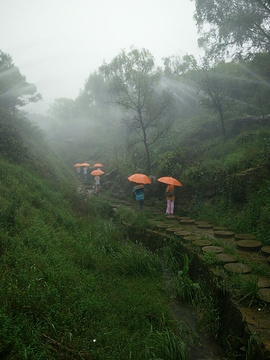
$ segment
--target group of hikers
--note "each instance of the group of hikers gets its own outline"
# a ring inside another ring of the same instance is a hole
[[[94,188],[96,192],[98,192],[100,188],[100,177],[99,175],[95,175],[94,178]],[[87,181],[88,177],[88,166],[84,166],[83,168],[82,166],[82,173],[84,181]],[[77,166],[79,167],[76,167],[77,174],[78,178],[81,178],[81,167]],[[99,167],[98,170],[100,170]]]
[[[175,198],[174,193],[174,186],[172,185],[167,185],[165,192],[166,200],[167,200],[166,215],[173,215],[174,213],[174,202]],[[136,184],[133,188],[133,190],[132,190],[135,195],[135,199],[137,204],[137,208],[140,212],[143,208],[144,202],[144,185],[142,184]]]
[[[151,180],[148,176],[140,173],[136,173],[131,175],[126,179],[135,183],[135,186],[133,187],[133,191],[137,205],[137,209],[140,211],[143,210],[145,194],[144,184],[150,184]],[[179,186],[183,186],[177,179],[170,177],[162,177],[157,180],[167,185],[165,192],[167,204],[166,211],[166,215],[174,215],[174,204],[175,200],[174,189],[174,185]],[[90,174],[94,176],[94,187],[96,194],[100,189],[100,175],[105,173],[99,168],[104,165],[97,163],[92,166],[97,169],[91,171]],[[82,178],[87,181],[90,164],[88,163],[77,163],[73,166],[76,168],[78,178]]]

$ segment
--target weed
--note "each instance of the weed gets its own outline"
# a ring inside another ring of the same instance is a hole
[[[205,252],[203,255],[203,259],[206,264],[211,266],[214,265],[218,264],[219,263],[215,253],[210,251],[211,252]]]
[[[259,291],[258,282],[258,277],[256,276],[242,277],[244,276],[236,276],[234,279],[234,284],[236,288],[234,292],[235,295],[237,299],[240,303],[243,303],[250,307],[251,306],[258,301],[258,289]]]
[[[180,336],[176,335],[176,333],[166,328],[164,331],[153,331],[152,329],[147,338],[145,354],[145,359],[150,360],[164,359],[179,360],[188,360],[189,358],[187,347]]]

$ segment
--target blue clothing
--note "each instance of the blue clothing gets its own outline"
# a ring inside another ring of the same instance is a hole
[[[134,185],[133,192],[135,193],[135,197],[136,201],[144,200],[144,186],[142,185],[136,185],[135,187]]]

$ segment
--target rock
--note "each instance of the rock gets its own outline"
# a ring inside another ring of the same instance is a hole
[[[268,256],[270,256],[270,246],[263,246],[261,249],[262,254]]]
[[[270,303],[270,288],[262,288],[258,290],[258,297],[265,302]]]
[[[234,263],[238,261],[236,260],[238,260],[236,256],[229,254],[221,253],[216,255],[217,260],[222,263]]]
[[[216,237],[225,238],[233,237],[235,234],[234,232],[230,231],[226,231],[220,230],[222,231],[215,231],[214,234]]]
[[[187,236],[191,235],[191,232],[189,231],[181,230],[183,231],[179,230],[181,231],[177,231],[176,230],[175,235],[183,236]]]
[[[215,254],[222,253],[224,249],[222,247],[216,246],[204,246],[202,249],[203,252],[214,252]]]
[[[196,240],[192,242],[193,245],[203,247],[212,245],[212,241],[208,240]]]
[[[249,234],[236,234],[234,235],[235,239],[239,240],[246,239],[255,239],[255,235]]]
[[[224,265],[224,267],[227,271],[241,274],[245,274],[250,272],[250,268],[246,265],[241,263],[228,263]]]
[[[214,226],[213,229],[215,231],[229,231],[229,229],[225,226]]]
[[[237,247],[241,250],[254,251],[256,251],[260,249],[262,245],[263,244],[259,241],[253,240],[240,240],[236,242]]]
[[[198,228],[203,229],[212,229],[213,228],[213,224],[212,226],[209,222],[208,224],[201,224],[197,225]]]
[[[186,219],[184,220],[180,220],[180,224],[186,224],[184,225],[193,224],[195,223],[195,220],[193,219]]]
[[[260,278],[258,281],[258,287],[261,288],[270,288],[270,278]]]
[[[209,222],[207,221],[195,221],[195,224],[198,225],[209,224]]]

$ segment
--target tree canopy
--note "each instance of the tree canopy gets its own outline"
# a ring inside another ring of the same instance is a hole
[[[234,57],[238,56],[249,55],[257,51],[270,51],[270,30],[269,26],[270,14],[270,5],[269,0],[195,0],[196,12],[194,17],[197,23],[201,36],[199,40],[199,45],[204,48],[209,56],[222,56],[226,54]]]
[[[13,64],[12,57],[0,50],[0,107],[11,112],[14,112],[16,108],[21,107],[31,102],[35,102],[41,100],[41,95],[36,92],[37,91],[36,86],[26,81],[26,77],[21,74],[18,68]]]
[[[161,72],[155,65],[154,58],[148,50],[144,49],[140,50],[136,49],[132,49],[128,52],[123,51],[109,63],[100,67],[100,71],[110,83],[110,89],[114,95],[115,101],[125,112],[123,121],[128,128],[131,147],[139,143],[143,144],[145,152],[147,170],[150,172],[151,163],[150,148],[156,141],[166,136],[174,120],[173,99],[170,92],[159,87]]]

